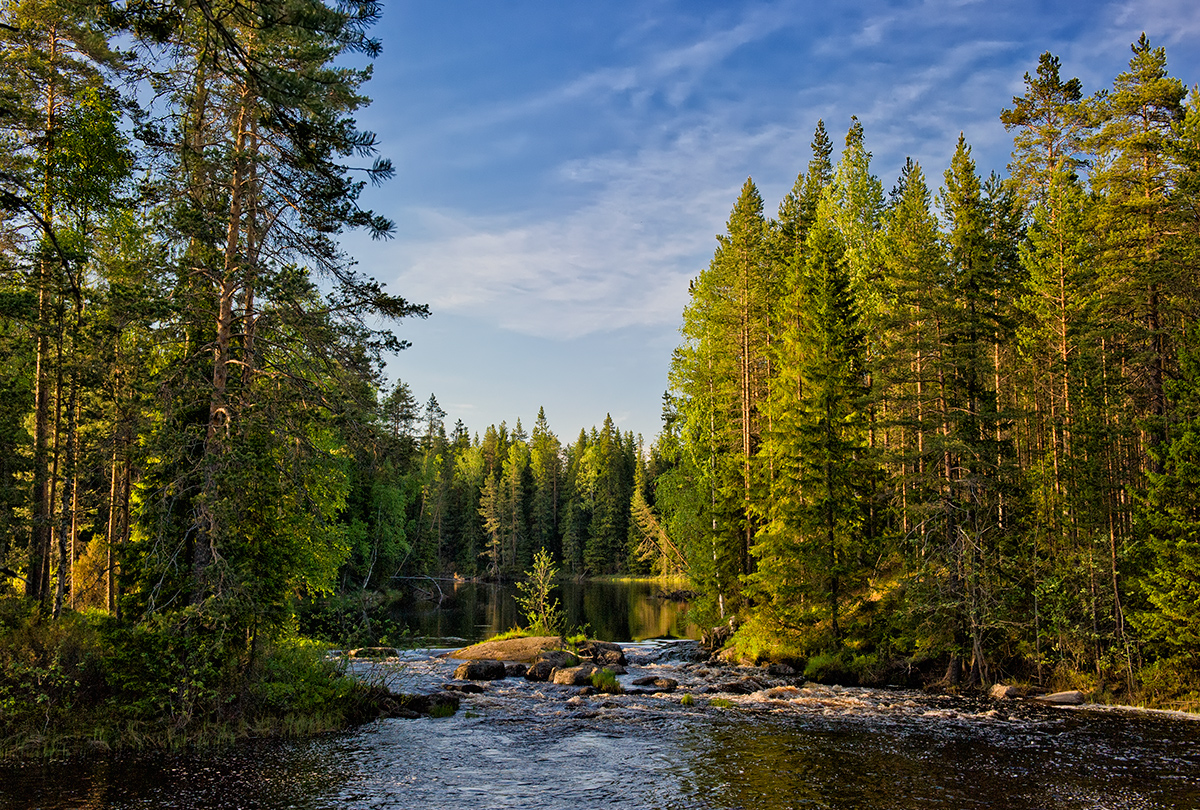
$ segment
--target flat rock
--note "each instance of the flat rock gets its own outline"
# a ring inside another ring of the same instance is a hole
[[[350,658],[363,659],[379,659],[397,657],[399,652],[393,647],[365,647],[356,649],[350,650],[348,654]]]
[[[1055,705],[1081,705],[1085,703],[1085,696],[1080,690],[1069,690],[1036,697],[1034,699],[1038,701]]]
[[[557,636],[542,636],[540,637],[526,637],[478,643],[450,653],[448,657],[463,660],[484,660],[509,661],[530,663],[534,661],[543,650],[560,648],[563,640]]]
[[[442,685],[443,690],[468,694],[477,694],[482,693],[486,690],[482,685],[472,682],[465,683],[447,683]]]
[[[493,660],[468,660],[459,665],[454,674],[454,678],[458,680],[499,680],[506,678],[506,669],[503,661]]]

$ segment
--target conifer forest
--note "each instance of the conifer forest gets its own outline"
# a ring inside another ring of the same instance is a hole
[[[387,181],[393,168],[355,121],[370,70],[343,66],[380,48],[369,32],[381,9],[373,2],[182,3],[25,0],[5,5],[0,30],[0,630],[0,705],[18,710],[40,690],[65,718],[79,689],[97,706],[123,700],[129,723],[167,711],[181,729],[236,705],[271,709],[274,692],[253,690],[296,663],[315,627],[352,626],[370,643],[367,603],[422,577],[516,581],[545,550],[566,577],[687,577],[695,622],[731,632],[730,646],[753,659],[807,662],[814,676],[979,689],[1002,678],[1074,684],[1162,703],[1200,689],[1200,94],[1169,74],[1166,52],[1142,36],[1112,87],[1087,89],[1049,52],[1025,77],[1022,94],[995,103],[1013,146],[1009,166],[979,167],[961,134],[948,167],[907,163],[890,184],[876,176],[863,124],[816,122],[811,154],[773,217],[748,178],[706,268],[696,268],[664,397],[658,438],[623,433],[612,420],[559,436],[543,411],[490,426],[447,425],[442,406],[402,382],[405,320],[432,314],[357,267],[338,239],[354,228],[385,240],[394,223],[359,203],[364,187]],[[72,676],[41,668],[51,638],[73,638]]]

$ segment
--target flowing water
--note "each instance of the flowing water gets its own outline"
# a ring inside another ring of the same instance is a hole
[[[1200,722],[1188,716],[939,697],[903,690],[820,687],[752,668],[721,668],[702,661],[693,641],[650,640],[623,644],[629,661],[625,695],[579,695],[576,689],[513,678],[488,683],[483,694],[463,696],[461,710],[453,718],[385,719],[348,732],[297,742],[261,741],[197,755],[116,757],[0,769],[0,808],[138,808],[532,808],[903,808],[1108,809],[1200,808]],[[450,680],[455,662],[437,656],[440,650],[417,650],[386,664],[355,664],[357,673],[403,691],[434,690]],[[661,692],[637,689],[631,681],[646,674],[675,679],[679,689]],[[680,699],[692,693],[693,706]]]

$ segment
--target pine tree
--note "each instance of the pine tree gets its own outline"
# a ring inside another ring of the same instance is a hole
[[[735,612],[741,603],[739,577],[749,570],[755,523],[749,511],[754,475],[752,468],[761,433],[761,410],[769,374],[771,327],[770,304],[778,281],[777,268],[771,267],[761,196],[748,178],[731,213],[726,234],[718,237],[718,247],[709,268],[691,284],[691,302],[684,314],[684,343],[676,352],[671,374],[672,387],[680,394],[680,411],[688,423],[683,435],[708,492],[710,531],[708,550],[702,553],[712,561],[695,569],[711,571],[712,585],[708,590],[716,595],[716,613],[723,618],[727,612]]]
[[[561,557],[561,544],[559,538],[559,514],[562,495],[562,470],[561,447],[558,439],[551,430],[543,408],[540,408],[531,436],[530,451],[530,461],[533,491],[530,516],[531,543],[534,550],[545,550],[555,557]]]
[[[790,304],[797,316],[783,338],[784,358],[794,361],[783,365],[771,392],[772,428],[762,452],[775,470],[771,494],[762,516],[766,523],[753,550],[759,564],[749,579],[760,616],[776,629],[798,635],[821,618],[831,644],[839,647],[842,636],[840,611],[847,594],[861,576],[859,560],[864,547],[863,529],[868,497],[867,390],[864,372],[865,336],[860,325],[843,241],[831,221],[820,216],[808,236],[805,253],[807,257]],[[831,216],[824,205],[819,213]]]
[[[1024,201],[1032,205],[1051,200],[1050,185],[1055,176],[1070,176],[1085,163],[1080,155],[1087,132],[1088,118],[1082,99],[1082,86],[1079,79],[1073,78],[1064,82],[1060,76],[1061,60],[1045,51],[1039,59],[1036,79],[1025,73],[1026,95],[1013,97],[1013,108],[1002,110],[1000,118],[1007,131],[1016,130],[1012,159],[1009,168],[1013,186]]]
[[[1098,161],[1092,175],[1092,187],[1102,198],[1099,214],[1100,237],[1104,248],[1101,280],[1102,306],[1106,316],[1120,325],[1117,350],[1133,373],[1125,383],[1142,416],[1147,450],[1152,451],[1165,441],[1168,412],[1165,383],[1172,354],[1171,338],[1178,298],[1191,294],[1183,284],[1182,267],[1172,259],[1169,243],[1179,223],[1172,195],[1179,174],[1174,151],[1175,127],[1184,119],[1183,100],[1187,91],[1182,82],[1167,75],[1165,50],[1153,47],[1144,33],[1133,46],[1129,69],[1116,77],[1112,92],[1093,99],[1094,114],[1101,124],[1089,144]],[[1158,453],[1148,453],[1154,467]]]
[[[1197,651],[1200,647],[1200,336],[1194,324],[1179,340],[1179,376],[1169,385],[1168,392],[1172,397],[1176,419],[1171,428],[1172,441],[1158,450],[1161,473],[1150,473],[1146,498],[1139,506],[1139,525],[1151,556],[1150,565],[1140,584],[1149,605],[1132,619],[1146,638],[1168,655],[1194,670],[1200,667]]]

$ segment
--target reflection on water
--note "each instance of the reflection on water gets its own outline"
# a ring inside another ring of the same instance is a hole
[[[594,638],[622,642],[664,637],[699,638],[699,629],[685,621],[686,604],[658,598],[662,585],[641,581],[561,583],[553,594],[563,605],[569,630],[587,625]],[[393,604],[390,617],[417,637],[428,638],[459,638],[476,641],[516,627],[523,622],[515,602],[515,586],[490,583],[441,582],[435,587],[423,586],[419,592]]]

